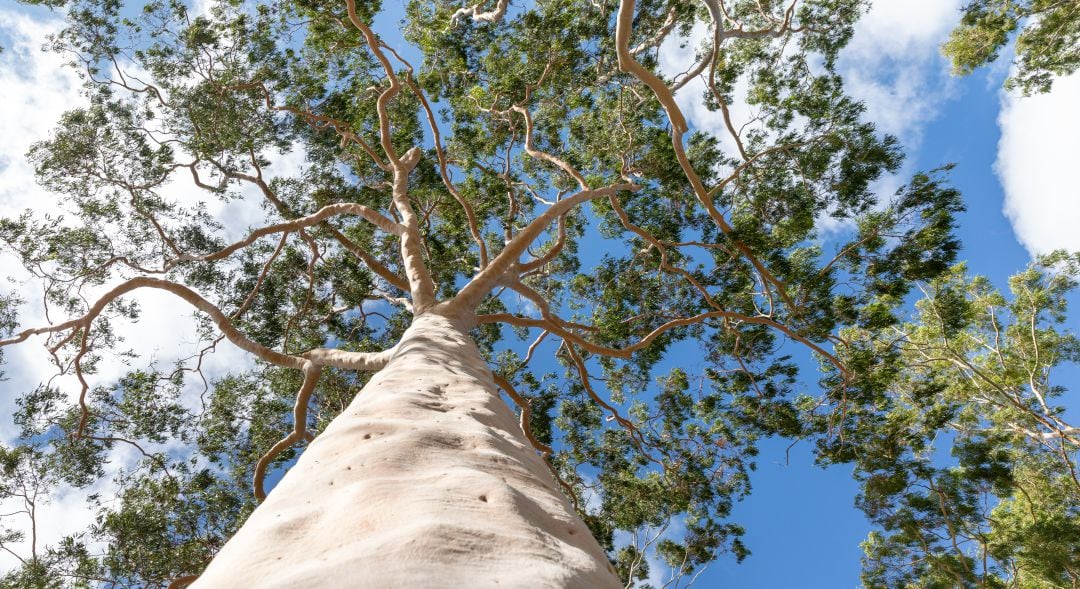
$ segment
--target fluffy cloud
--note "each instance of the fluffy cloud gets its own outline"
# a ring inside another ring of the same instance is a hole
[[[961,0],[877,0],[857,25],[852,40],[842,54],[839,66],[849,92],[867,105],[867,119],[875,122],[880,130],[898,136],[911,148],[917,147],[923,126],[936,117],[942,104],[951,96],[951,81],[948,63],[939,53],[939,48],[959,19]]]
[[[998,119],[1001,135],[995,168],[1005,193],[1004,212],[1011,222],[1018,240],[1033,255],[1061,248],[1080,251],[1080,233],[1075,226],[1080,214],[1080,190],[1071,175],[1080,150],[1080,118],[1075,113],[1080,100],[1080,75],[1075,74],[1055,82],[1052,93],[1027,97],[1002,92],[1001,109]]]
[[[44,206],[55,206],[56,198],[42,193],[34,184],[32,168],[25,160],[25,154],[33,142],[44,138],[64,110],[71,108],[78,99],[79,80],[70,68],[64,67],[64,59],[60,54],[41,52],[40,45],[47,36],[59,29],[57,21],[40,21],[11,10],[3,9],[0,13],[0,37],[3,41],[4,51],[0,55],[0,102],[3,106],[0,116],[0,137],[4,138],[0,148],[0,216],[9,216],[18,212],[28,203],[38,203]]]
[[[928,47],[936,50],[959,19],[960,0],[879,0],[872,3],[872,8],[857,24],[855,36],[846,49],[849,53],[857,53],[868,59],[886,58],[893,59],[910,59],[912,52],[924,53]]]

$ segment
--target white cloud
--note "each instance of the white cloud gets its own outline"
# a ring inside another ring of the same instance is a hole
[[[928,46],[936,50],[959,19],[960,0],[876,0],[867,14],[857,23],[855,35],[846,49],[848,53],[858,54],[864,59],[874,59],[882,57],[893,59],[906,59],[912,52],[923,53]]]
[[[943,103],[951,97],[953,84],[947,60],[940,55],[939,48],[959,19],[961,0],[878,0],[856,26],[852,40],[842,53],[838,68],[845,79],[848,91],[867,105],[867,119],[876,123],[880,131],[899,136],[910,149],[918,146],[923,127],[937,116]]]
[[[1001,132],[995,168],[1005,193],[1004,213],[1010,220],[1018,240],[1031,254],[1044,253],[1058,248],[1080,250],[1080,233],[1076,227],[1080,214],[1080,189],[1074,179],[1075,167],[1080,150],[1080,118],[1075,114],[1080,100],[1080,73],[1056,81],[1051,93],[1026,98],[1002,91],[998,122]]]
[[[712,111],[707,108],[702,99],[706,86],[702,75],[690,81],[676,93],[676,101],[691,125],[717,138],[727,154],[738,154],[738,148],[735,140],[727,128],[721,111]],[[697,62],[695,52],[705,40],[711,38],[711,25],[704,22],[697,22],[687,38],[674,33],[668,36],[662,44],[658,52],[660,71],[669,77],[682,78],[678,75],[692,69]],[[754,109],[744,101],[749,83],[745,76],[737,81],[733,94],[734,102],[728,106],[733,126],[737,131],[741,131],[742,127],[754,119]]]
[[[48,35],[60,29],[57,21],[37,21],[15,11],[3,9],[0,13],[0,38],[5,38],[4,51],[0,55],[0,105],[4,106],[0,114],[0,137],[4,137],[0,149],[0,217],[15,214],[26,204],[31,202],[46,206],[55,206],[56,197],[45,194],[35,185],[32,168],[25,160],[25,154],[33,142],[45,138],[59,116],[78,101],[79,80],[73,71],[65,66],[62,55],[41,52],[40,45]]]

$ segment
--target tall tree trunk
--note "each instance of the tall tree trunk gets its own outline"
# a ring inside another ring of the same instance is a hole
[[[462,326],[433,312],[415,319],[388,365],[377,373],[346,410],[311,445],[192,586],[201,589],[223,587],[384,587],[389,588],[446,587],[617,587],[621,584],[601,548],[561,493],[545,464],[524,438],[510,408],[499,398],[490,371]]]

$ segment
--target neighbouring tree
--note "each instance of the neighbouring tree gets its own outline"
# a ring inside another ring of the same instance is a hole
[[[1033,270],[1016,283],[1045,294],[1011,303],[952,267],[958,244],[951,233],[961,197],[943,182],[944,169],[915,175],[895,194],[878,195],[874,182],[899,169],[901,148],[863,118],[864,107],[846,95],[834,64],[865,4],[862,0],[653,1],[409,2],[400,16],[404,43],[389,43],[373,29],[380,4],[350,0],[217,1],[201,13],[180,1],[54,0],[69,25],[50,41],[83,75],[85,106],[71,110],[29,154],[42,185],[63,197],[64,214],[0,220],[0,240],[42,284],[49,324],[15,327],[16,299],[1,299],[1,346],[42,339],[59,372],[75,378],[74,391],[49,381],[19,396],[15,420],[22,437],[0,454],[3,499],[26,507],[4,516],[0,547],[15,552],[52,490],[112,478],[109,495],[91,495],[95,526],[17,556],[23,565],[0,581],[9,587],[258,587],[337,586],[362,579],[379,586],[643,587],[655,566],[668,567],[669,586],[685,584],[722,553],[748,554],[730,509],[747,492],[758,440],[770,435],[816,439],[822,461],[854,462],[867,486],[861,502],[883,531],[868,540],[867,583],[930,586],[1011,578],[1066,579],[1076,544],[1050,542],[1076,521],[1075,491],[1061,469],[1075,467],[1074,431],[1061,421],[1044,369],[1073,357],[1073,341],[1041,323],[1059,311],[1067,279]],[[162,290],[193,310],[204,344],[194,355],[163,366],[117,328],[138,321],[140,292]],[[251,355],[253,364],[206,383],[201,362],[225,338]],[[217,202],[261,201],[266,219],[258,227],[239,227],[208,213]],[[694,59],[677,72],[660,69],[660,45],[699,38]],[[930,443],[940,431],[955,436],[960,471],[935,463]],[[117,378],[98,372],[106,353],[124,357],[131,369]],[[143,459],[106,476],[120,448]],[[919,285],[928,293],[915,319],[904,314]],[[992,331],[1000,364],[974,346]],[[986,529],[981,555],[975,564],[967,537]],[[978,492],[1000,500],[983,514]]]
[[[1080,429],[1066,421],[1062,367],[1080,361],[1080,339],[1064,329],[1067,296],[1075,293],[1079,257],[1056,252],[1008,280],[1012,298],[1005,297],[984,278],[968,276],[962,264],[929,283],[911,321],[888,325],[884,330],[845,329],[842,336],[866,352],[863,374],[890,382],[889,390],[848,409],[847,440],[822,443],[819,456],[830,462],[854,462],[862,490],[857,504],[879,528],[866,540],[863,582],[869,588],[945,587],[1012,587],[1036,589],[1080,586],[1080,472],[1077,465]]]
[[[980,67],[996,60],[1009,43],[1013,41],[1015,73],[1006,81],[1006,88],[1018,88],[1026,95],[1049,92],[1055,78],[1071,74],[1080,68],[1080,3],[1076,0],[973,0],[964,7],[961,22],[952,32],[948,41],[942,47],[942,51],[952,62],[955,74],[966,75]]]

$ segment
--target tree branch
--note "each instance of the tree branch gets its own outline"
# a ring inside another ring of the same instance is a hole
[[[767,284],[762,284],[766,289],[772,284],[793,313],[797,313],[797,306],[786,290],[786,286],[765,267],[748,246],[733,236],[733,229],[716,207],[712,197],[690,162],[683,144],[683,137],[689,130],[686,120],[671,91],[661,79],[640,64],[630,51],[628,47],[632,31],[635,0],[620,0],[616,24],[616,47],[620,71],[630,73],[651,89],[665,111],[672,125],[671,135],[673,148],[678,161],[693,189],[696,196],[721,231],[731,239],[736,247],[757,270]]]
[[[541,235],[549,224],[578,205],[593,199],[608,196],[621,191],[635,191],[641,188],[635,184],[615,184],[603,188],[584,190],[557,202],[529,224],[513,238],[488,266],[480,272],[467,284],[460,291],[447,305],[455,310],[470,312],[475,309],[491,289],[502,280],[507,271],[516,265],[521,255],[534,240]]]
[[[621,426],[626,429],[638,450],[650,461],[662,466],[661,462],[650,455],[645,449],[646,442],[640,430],[631,422],[620,414],[618,410],[600,398],[591,385],[589,376],[583,360],[570,342],[565,340],[563,344],[578,372],[582,386],[592,400],[610,413],[611,417]]]
[[[223,259],[235,252],[253,243],[259,238],[276,233],[296,231],[304,227],[308,227],[319,224],[331,217],[343,214],[351,214],[359,216],[369,221],[385,231],[397,235],[401,235],[405,228],[365,205],[350,203],[338,203],[325,206],[313,214],[281,223],[262,227],[251,232],[247,237],[213,253],[199,256],[187,254],[182,254],[174,260],[174,264],[189,261],[211,261]]]
[[[413,79],[414,70],[409,62],[404,59],[392,48],[383,44],[406,68],[408,73],[405,78],[406,84],[418,99],[423,107],[433,137],[433,141],[439,165],[440,176],[447,189],[464,210],[469,226],[470,232],[479,249],[480,265],[482,270],[488,263],[488,255],[486,245],[481,235],[477,218],[473,207],[460,193],[450,179],[447,160],[442,143],[441,135],[428,99]]]
[[[274,351],[251,340],[238,331],[223,311],[186,286],[162,279],[149,277],[138,277],[123,282],[101,296],[83,316],[55,325],[25,330],[10,338],[0,341],[0,347],[23,341],[33,335],[52,333],[81,329],[88,329],[93,320],[98,317],[107,305],[127,293],[140,288],[152,288],[167,291],[186,301],[197,309],[208,314],[229,341],[241,349],[253,354],[260,359],[280,366],[299,369],[303,367],[304,359]],[[70,337],[60,343],[70,341]]]
[[[408,199],[408,176],[420,159],[420,150],[416,147],[411,148],[400,158],[393,146],[391,128],[387,105],[400,91],[401,84],[388,59],[381,49],[383,45],[376,35],[358,16],[355,0],[346,0],[350,22],[360,31],[373,54],[380,63],[391,85],[379,95],[376,104],[380,128],[380,143],[390,162],[393,172],[392,198],[405,230],[400,236],[401,252],[416,313],[420,314],[436,302],[434,284],[429,270],[423,260],[423,241],[419,231],[417,217]]]
[[[407,282],[380,262],[373,256],[357,244],[350,240],[335,227],[323,219],[322,224],[339,243],[349,251],[358,257],[367,267],[394,287],[406,292],[410,290]],[[287,219],[294,219],[299,216],[284,202],[277,196],[263,178],[261,168],[257,165],[253,155],[252,159],[256,172],[256,176],[223,170],[222,171],[227,177],[250,182],[258,187],[266,200],[270,202],[281,215]]]
[[[508,9],[509,0],[498,0],[495,9],[490,11],[482,11],[484,1],[483,0],[471,6],[459,8],[451,17],[450,22],[451,26],[456,25],[457,21],[466,16],[471,17],[473,21],[496,22],[502,19]]]
[[[508,380],[500,375],[493,372],[493,377],[496,385],[507,393],[515,403],[521,409],[520,420],[520,426],[524,434],[535,449],[545,456],[551,455],[553,451],[551,447],[535,438],[532,432],[531,425],[531,403],[520,395]]]
[[[304,376],[303,383],[297,395],[293,410],[294,422],[293,430],[284,438],[279,441],[265,454],[260,458],[256,464],[253,480],[254,494],[257,500],[261,502],[266,498],[263,484],[267,468],[274,458],[297,442],[310,436],[307,431],[307,421],[308,403],[321,375],[322,367],[306,360],[303,366]]]

